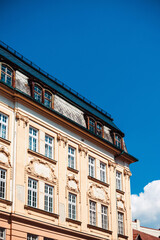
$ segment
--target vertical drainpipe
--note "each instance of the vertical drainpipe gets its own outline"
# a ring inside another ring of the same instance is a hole
[[[13,138],[13,183],[12,187],[13,185],[12,194],[12,212],[14,212],[15,208],[15,192],[16,194],[15,184],[16,168],[16,138],[17,134],[16,132],[17,128],[16,123],[16,114],[14,111],[14,117],[13,121],[14,121]]]

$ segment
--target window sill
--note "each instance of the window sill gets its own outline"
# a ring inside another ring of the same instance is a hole
[[[67,167],[68,170],[78,174],[79,171],[76,169],[70,168],[72,167]]]
[[[1,198],[0,197],[0,202],[10,206],[12,205],[12,202],[8,200]]]
[[[124,195],[125,193],[125,192],[119,189],[116,189],[116,192],[121,194]]]
[[[79,225],[81,225],[81,222],[80,221],[68,218],[66,218],[66,221],[69,222]]]
[[[28,148],[28,153],[30,153],[38,157],[40,157],[46,160],[51,163],[55,164],[58,162],[56,160],[49,158],[44,155],[29,149]]]
[[[98,183],[107,187],[109,187],[109,184],[101,181],[100,180],[90,176],[88,176],[88,180],[89,179],[93,181]]]
[[[126,239],[128,239],[128,236],[122,234],[118,234],[118,237]]]
[[[110,234],[112,234],[112,231],[99,227],[89,224],[87,224],[87,227],[93,229],[104,232]]]
[[[54,213],[48,212],[44,210],[33,207],[32,206],[24,205],[24,209],[33,211],[43,214],[50,216],[51,216],[58,219],[59,217],[59,215]]]
[[[12,142],[8,140],[1,137],[0,136],[0,141],[7,144],[8,145],[12,144],[10,143]]]

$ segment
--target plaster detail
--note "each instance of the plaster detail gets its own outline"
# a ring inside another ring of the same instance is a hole
[[[132,175],[129,169],[125,168],[124,171],[124,175],[129,177],[132,176]]]
[[[45,180],[47,181],[55,184],[57,182],[57,178],[54,173],[54,169],[52,165],[53,164],[48,163],[36,158],[33,158],[26,167],[26,173],[27,173],[32,176],[40,178],[40,179]],[[26,178],[25,179],[26,181]]]
[[[27,126],[27,125],[29,122],[29,118],[23,115],[18,112],[16,112],[16,119],[18,122],[18,126],[20,126],[20,120],[24,121],[23,122],[23,127]]]
[[[125,203],[122,196],[117,196],[117,209],[121,211],[125,211],[126,210],[125,205]]]
[[[114,171],[116,167],[116,163],[109,160],[108,162],[108,166],[111,167],[113,167]]]
[[[62,136],[59,132],[57,135],[57,141],[59,141],[59,145],[61,145],[61,141],[63,141],[63,147],[65,147],[66,143],[67,145],[68,139],[69,138]]]
[[[82,152],[84,152],[84,157],[86,157],[88,153],[88,149],[84,147],[80,144],[78,145],[78,149],[82,157]]]
[[[11,168],[10,155],[10,154],[4,146],[1,146],[0,149],[0,164],[5,166],[9,168],[10,166]]]
[[[94,183],[92,184],[91,184],[88,190],[88,196],[93,199],[96,200],[100,201],[106,204],[109,204],[109,198],[108,194],[106,190],[103,186],[99,186],[98,184]]]
[[[70,175],[70,173],[67,177],[67,189],[73,191],[77,193],[79,192],[79,187],[78,184],[79,186],[79,181],[77,179],[75,175]]]

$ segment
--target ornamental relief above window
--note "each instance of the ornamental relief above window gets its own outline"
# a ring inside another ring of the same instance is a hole
[[[73,192],[78,193],[80,191],[79,188],[79,182],[75,175],[69,174],[67,177],[67,189],[73,191]]]
[[[105,187],[99,185],[95,183],[91,184],[88,190],[88,197],[94,200],[97,200],[103,203],[108,204],[109,204],[110,200],[108,194],[108,193],[105,188]]]
[[[7,147],[1,145],[0,148],[0,165],[3,166],[7,167],[7,168],[11,167],[10,156],[10,154],[7,148]]]
[[[49,163],[36,158],[32,158],[27,166],[26,165],[25,172],[25,183],[26,181],[26,174],[27,174],[34,177],[39,178],[41,179],[49,182],[55,184],[57,183],[57,177],[55,175],[55,170],[53,166]]]

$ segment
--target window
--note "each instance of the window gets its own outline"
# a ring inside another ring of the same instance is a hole
[[[37,207],[37,181],[30,178],[28,180],[28,205],[33,207]]]
[[[5,240],[5,229],[1,228],[0,229],[0,240]]]
[[[96,133],[97,135],[102,137],[102,129],[103,129],[101,124],[99,123],[97,123],[96,126]]]
[[[0,169],[0,198],[4,198],[3,199],[5,198],[6,186],[6,171],[2,169]]]
[[[123,213],[119,212],[118,213],[118,234],[122,234],[123,236],[124,232],[123,219]]]
[[[48,136],[49,135],[45,135],[45,156],[49,158],[53,159],[53,138]]]
[[[42,102],[42,88],[40,86],[36,85],[34,85],[34,99],[38,101],[38,102]]]
[[[38,240],[38,237],[35,235],[31,234],[27,234],[27,240]]]
[[[7,136],[8,132],[7,134],[8,128],[8,117],[5,115],[1,113],[0,114],[0,137],[5,138],[3,139],[7,139]]]
[[[90,201],[90,224],[95,226],[96,224],[96,203],[92,201]]]
[[[42,103],[47,107],[51,108],[53,107],[52,104],[53,106],[52,101],[52,96],[53,96],[52,92],[51,92],[43,87],[44,86],[41,86],[35,82],[32,82],[32,97],[40,103]]]
[[[49,91],[45,90],[44,97],[44,105],[51,108],[52,106],[52,95]]]
[[[89,176],[94,177],[95,177],[95,159],[89,156]]]
[[[44,203],[44,207],[45,211],[52,212],[53,212],[53,187],[46,184],[45,185],[45,192]]]
[[[121,176],[122,174],[120,172],[116,171],[116,189],[121,190],[122,190],[122,183]]]
[[[69,218],[75,220],[76,218],[76,195],[69,193],[69,197],[68,208]]]
[[[119,148],[121,148],[121,137],[117,134],[115,134],[115,145]]]
[[[4,64],[1,64],[1,81],[6,83],[11,86],[12,84],[13,70],[11,68]]]
[[[95,121],[91,118],[89,118],[89,130],[94,133],[95,133]]]
[[[106,182],[106,165],[104,163],[100,162],[100,179],[102,182]]]
[[[29,149],[34,151],[37,152],[38,148],[38,130],[35,129],[31,127],[29,129]]]
[[[75,169],[76,168],[75,164],[76,166],[75,161],[75,149],[73,147],[69,146],[68,149],[68,166],[71,168]]]
[[[108,222],[107,211],[107,207],[102,205],[101,206],[101,214],[102,228],[104,229],[108,229]]]
[[[92,118],[88,117],[88,129],[93,133],[94,133],[99,136],[103,137],[103,128],[102,124],[96,121]]]

